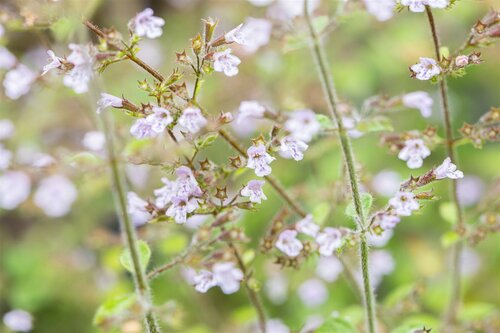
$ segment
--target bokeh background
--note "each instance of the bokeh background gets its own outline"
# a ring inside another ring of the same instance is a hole
[[[13,211],[0,210],[0,314],[17,308],[29,311],[34,317],[34,332],[98,332],[102,330],[92,325],[94,313],[103,300],[134,290],[131,280],[118,261],[122,249],[108,172],[101,156],[87,151],[80,142],[86,132],[97,128],[95,117],[95,92],[79,95],[62,85],[60,77],[52,74],[33,87],[29,94],[13,102],[0,92],[0,119],[10,118],[16,127],[16,135],[5,144],[13,151],[44,152],[56,158],[56,165],[33,173],[33,181],[56,170],[72,179],[78,190],[78,197],[69,214],[61,218],[49,218],[29,200]],[[32,68],[41,68],[46,62],[45,50],[52,49],[58,54],[68,54],[67,43],[86,42],[90,37],[81,22],[86,17],[101,26],[113,26],[126,35],[127,20],[148,6],[166,20],[163,37],[142,41],[140,56],[164,74],[174,69],[175,53],[188,48],[190,38],[202,29],[201,18],[210,16],[220,18],[219,32],[230,29],[249,17],[266,17],[266,9],[242,0],[207,1],[199,0],[141,1],[127,0],[7,1],[0,4],[3,17],[18,17],[18,22],[10,22],[1,43]],[[397,131],[422,130],[430,123],[443,135],[436,84],[409,79],[408,66],[416,62],[420,56],[433,56],[432,41],[425,16],[404,11],[385,22],[379,22],[355,3],[327,39],[327,52],[340,98],[359,108],[368,97],[382,93],[391,96],[418,90],[428,91],[435,100],[432,118],[424,119],[415,109],[390,114]],[[437,327],[449,292],[448,248],[443,245],[442,237],[451,228],[439,210],[447,201],[447,187],[444,183],[432,187],[442,199],[425,205],[419,214],[404,219],[384,248],[392,257],[393,271],[383,277],[377,289],[377,297],[390,314],[387,320],[395,327],[406,322],[424,322],[431,327]],[[233,78],[213,74],[203,85],[200,100],[211,113],[234,112],[242,100],[256,99],[283,111],[307,107],[323,114],[327,111],[309,49],[288,44],[282,27],[276,27],[270,43],[251,55],[241,55],[240,74]],[[163,325],[171,332],[240,332],[256,318],[243,290],[229,297],[214,289],[207,294],[198,294],[184,279],[181,270],[175,268],[153,282],[154,302],[160,306]],[[311,259],[298,270],[288,269],[281,271],[272,263],[273,256],[258,254],[255,261],[255,276],[263,285],[261,295],[270,318],[279,318],[297,332],[307,321],[336,311],[359,324],[363,316],[356,293],[342,274],[333,282],[323,282],[328,291],[328,300],[317,306],[307,306],[296,291],[303,282],[315,277],[316,259]],[[336,226],[350,226],[342,203],[336,204],[334,187],[341,185],[340,150],[335,140],[319,140],[313,144],[302,162],[279,160],[272,165],[276,175],[294,193],[300,194],[301,202],[325,224]],[[491,235],[475,247],[467,249],[463,264],[466,271],[462,319],[470,323],[498,316],[499,299],[500,249],[497,236]],[[499,104],[499,46],[481,49],[484,64],[468,68],[466,77],[449,80],[453,124],[457,129],[465,122],[474,123],[491,107]],[[171,162],[175,158],[168,143],[138,143],[127,133],[132,119],[116,111],[113,115],[130,187],[144,197],[151,196],[164,172],[160,167],[128,164],[152,157]],[[467,211],[467,223],[478,223],[483,195],[498,185],[499,144],[487,144],[481,150],[465,144],[459,148],[460,164],[471,187],[461,186],[464,197],[474,191]],[[443,44],[453,50],[463,42],[471,26],[492,7],[498,6],[498,1],[458,1],[452,9],[434,11]],[[365,188],[370,189],[373,177],[383,170],[395,170],[403,180],[412,174],[405,164],[378,143],[378,133],[355,139],[354,148],[362,168]],[[140,237],[147,240],[153,249],[153,264],[161,264],[182,251],[188,244],[193,231],[183,226],[161,223],[139,228]],[[145,78],[146,74],[129,62],[111,67],[95,81],[97,89],[138,102],[147,102],[147,96],[137,88],[137,81]],[[245,248],[256,248],[281,202],[271,188],[265,188],[268,198],[257,211],[245,214],[240,221],[252,241]],[[223,142],[219,142],[204,154],[220,162],[233,154]],[[442,161],[445,152],[437,148],[425,162],[427,169]],[[132,316],[117,322],[116,331],[135,332]],[[332,14],[339,2],[323,0],[318,14]],[[377,194],[376,204],[382,207],[388,198]],[[281,299],[271,292],[284,286],[285,292]],[[356,266],[356,253],[346,253],[347,258]],[[278,287],[265,288],[273,278]],[[405,302],[415,305],[402,309],[397,307]],[[22,20],[33,23],[32,28],[21,24]],[[242,142],[249,145],[250,137],[241,137]],[[250,179],[248,173],[238,180]],[[259,128],[268,132],[270,126]]]

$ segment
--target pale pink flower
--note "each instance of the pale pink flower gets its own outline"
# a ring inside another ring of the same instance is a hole
[[[254,203],[261,203],[261,200],[267,200],[267,198],[264,193],[262,189],[262,188],[265,183],[265,181],[257,180],[252,180],[248,182],[248,183],[241,191],[241,195],[245,197],[249,197],[249,200]]]
[[[123,102],[122,98],[117,97],[106,93],[101,93],[101,97],[100,98],[97,102],[98,107],[96,111],[98,115],[99,114],[105,109],[111,107],[120,108],[123,106]]]
[[[8,168],[10,165],[12,157],[12,152],[9,150],[4,148],[2,144],[0,142],[0,170],[4,170]]]
[[[419,210],[420,206],[413,193],[411,192],[405,192],[401,191],[396,194],[395,198],[390,198],[389,203],[394,209],[397,215],[406,216],[410,216],[414,210]]]
[[[411,70],[415,75],[418,80],[428,80],[435,76],[439,75],[441,73],[441,69],[435,59],[423,57],[419,57],[419,63],[411,66]]]
[[[248,156],[247,167],[254,170],[256,175],[260,177],[266,176],[272,173],[272,168],[268,165],[276,159],[266,152],[266,148],[263,144],[259,144],[256,146],[251,146],[247,151]]]
[[[469,62],[469,57],[465,55],[460,55],[455,58],[455,65],[458,67],[465,67]]]
[[[173,120],[168,110],[164,108],[156,106],[152,106],[152,111],[154,112],[146,117],[147,121],[151,123],[152,124],[151,129],[155,132],[159,134],[163,132],[165,129]]]
[[[15,100],[28,93],[30,90],[33,83],[37,77],[36,73],[32,71],[26,66],[22,64],[18,64],[18,65],[7,72],[4,79],[3,84],[5,91],[6,96],[10,98]]]
[[[15,131],[15,128],[13,122],[8,119],[1,119],[0,122],[0,141],[11,138],[13,135]]]
[[[82,140],[82,145],[90,151],[99,152],[103,150],[106,142],[106,139],[104,133],[100,131],[90,131],[86,133],[85,133],[84,137]]]
[[[244,123],[247,119],[248,118],[253,118],[258,119],[263,118],[265,113],[266,109],[263,105],[256,101],[242,101],[240,104],[238,111],[239,111],[237,121],[239,124]]]
[[[306,109],[302,110],[297,110],[289,114],[289,118],[284,125],[285,130],[289,131],[294,137],[302,141],[307,142],[311,141],[313,136],[319,132],[320,128],[320,124],[316,118],[315,113],[311,110]]]
[[[188,196],[186,197],[193,196],[198,197],[202,195],[202,192],[197,182],[191,169],[185,166],[180,167],[175,170],[177,178],[176,182],[177,190],[177,195],[180,196]]]
[[[275,245],[279,250],[285,254],[290,257],[294,257],[298,256],[303,248],[303,244],[296,238],[298,234],[296,230],[284,230],[279,235]]]
[[[30,332],[33,328],[33,319],[32,315],[28,312],[20,309],[16,309],[8,312],[4,314],[3,318],[3,322],[8,329],[14,332]]]
[[[218,286],[220,287],[224,294],[230,294],[234,293],[239,290],[240,285],[240,281],[244,278],[243,272],[238,268],[236,268],[234,262],[221,262],[213,265],[212,270],[213,274]]]
[[[410,139],[405,141],[405,145],[398,154],[398,158],[402,160],[407,162],[407,166],[412,169],[420,168],[423,164],[423,160],[430,155],[430,151],[425,145],[422,139]]]
[[[381,213],[376,216],[377,224],[384,230],[389,230],[395,228],[395,227],[401,220],[399,216],[389,213]]]
[[[459,170],[457,170],[457,166],[453,163],[451,161],[450,157],[447,157],[440,166],[437,167],[433,172],[437,180],[438,179],[442,179],[446,178],[455,179],[463,178],[464,176],[463,172]]]
[[[0,208],[8,210],[11,210],[16,208],[27,199],[30,193],[31,185],[31,181],[28,175],[23,172],[17,171],[8,171],[0,176]]]
[[[396,0],[364,0],[365,5],[367,12],[374,16],[378,21],[386,21],[393,17],[394,13],[394,9],[396,6]]]
[[[271,36],[272,28],[272,23],[269,21],[264,19],[249,17],[247,17],[244,25],[242,28],[242,32],[245,36],[246,42],[244,45],[244,50],[249,53],[254,53],[261,47],[268,44]]]
[[[47,53],[47,54],[49,57],[49,63],[43,67],[41,75],[43,76],[44,75],[49,71],[56,68],[60,68],[60,67],[62,64],[62,58],[56,56],[54,52],[52,50],[48,50]]]
[[[302,160],[304,156],[303,152],[307,150],[308,146],[306,143],[292,136],[286,136],[280,140],[280,146],[281,156],[285,158],[292,158],[296,161]]]
[[[16,57],[6,48],[2,46],[0,46],[0,69],[7,69],[7,70],[12,68],[16,65],[17,61]]]
[[[232,50],[229,48],[223,51],[214,53],[213,58],[214,62],[213,67],[215,71],[219,72],[223,72],[226,76],[231,77],[237,75],[239,71],[237,66],[241,63],[241,60],[237,57],[231,54]]]
[[[156,206],[160,208],[164,208],[167,204],[171,202],[172,198],[177,195],[177,183],[168,179],[164,177],[160,180],[164,183],[164,186],[158,189],[154,190],[154,193],[156,197],[156,201],[155,202]]]
[[[143,225],[152,219],[152,215],[147,209],[148,202],[142,199],[134,192],[128,192],[127,197],[127,211],[134,225],[137,226]]]
[[[138,118],[131,127],[130,129],[130,133],[135,137],[138,139],[152,138],[157,136],[158,134],[157,132],[153,130],[153,126],[154,124],[146,118]]]
[[[316,275],[321,278],[327,282],[333,282],[337,280],[339,276],[343,271],[343,265],[337,257],[333,256],[320,256],[317,264],[316,271]]]
[[[405,94],[402,99],[403,105],[409,108],[414,108],[419,109],[422,116],[426,118],[431,116],[432,110],[433,100],[427,92],[421,91],[416,91],[411,93]]]
[[[173,218],[177,224],[182,224],[186,223],[187,217],[188,214],[194,212],[199,206],[197,201],[193,198],[189,199],[184,196],[176,196],[171,199],[172,205],[166,210],[166,215]]]
[[[137,36],[141,37],[145,36],[148,38],[153,39],[161,36],[163,32],[162,29],[165,23],[164,19],[159,17],[153,16],[153,10],[150,8],[146,8],[141,12],[136,15],[129,23],[129,27]]]
[[[213,273],[207,270],[202,270],[196,274],[193,279],[194,281],[195,288],[198,292],[202,293],[206,293],[209,289],[217,285],[217,281],[216,281]]]
[[[77,199],[77,190],[71,181],[62,175],[54,175],[43,179],[40,182],[34,196],[34,201],[35,205],[42,209],[47,216],[52,217],[60,217],[68,214],[74,201]]]
[[[318,251],[321,255],[325,256],[329,256],[333,255],[334,251],[342,246],[343,242],[342,235],[340,231],[336,228],[326,227],[323,231],[316,236],[316,241],[319,247]]]
[[[312,278],[302,283],[299,287],[297,291],[299,297],[304,304],[308,307],[315,307],[323,304],[327,301],[328,297],[328,291],[324,283],[320,280],[316,278]]]
[[[74,66],[65,76],[63,80],[64,85],[73,89],[78,94],[88,92],[88,84],[93,75],[93,67],[95,60],[94,53],[95,55],[95,48],[91,45],[69,44],[69,47],[72,51],[66,60]]]
[[[296,223],[296,230],[302,233],[315,238],[320,229],[320,226],[315,223],[314,222],[312,214],[308,214],[307,216]]]
[[[246,36],[244,32],[245,31],[242,31],[243,24],[240,24],[235,28],[226,33],[224,36],[226,43],[236,43],[241,45],[245,45],[246,43]]]
[[[196,133],[208,123],[207,119],[204,117],[200,109],[195,107],[188,107],[183,110],[182,114],[178,121],[178,124],[192,134]]]

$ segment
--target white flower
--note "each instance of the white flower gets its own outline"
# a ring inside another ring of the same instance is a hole
[[[431,116],[432,110],[433,100],[427,92],[421,91],[418,91],[406,94],[402,98],[403,105],[409,108],[414,108],[419,109],[422,116],[426,118]]]
[[[410,139],[405,141],[405,145],[398,154],[398,158],[402,160],[407,162],[408,168],[413,169],[420,168],[423,164],[423,160],[430,155],[430,151],[425,145],[422,139]]]
[[[266,332],[271,333],[290,333],[290,330],[281,320],[277,319],[270,319],[266,321]],[[260,329],[255,331],[256,333],[261,331],[260,330]]]
[[[85,134],[83,139],[82,140],[82,145],[86,148],[92,151],[98,152],[103,150],[106,142],[105,134],[99,131],[90,131]]]
[[[426,0],[428,5],[431,7],[436,8],[442,9],[448,7],[449,3],[450,0]]]
[[[31,164],[32,167],[37,168],[45,168],[52,165],[56,163],[56,162],[55,158],[48,154],[39,152],[33,156],[33,160]]]
[[[240,124],[245,122],[247,118],[256,118],[258,119],[263,118],[266,110],[266,108],[258,102],[256,101],[242,101],[240,104],[238,111],[239,111],[237,121]]]
[[[387,213],[381,213],[377,215],[377,222],[380,227],[384,230],[389,230],[395,228],[396,225],[401,221],[399,216],[393,214]]]
[[[463,178],[464,176],[463,172],[459,170],[457,170],[457,166],[453,163],[451,162],[451,158],[447,157],[440,166],[437,167],[433,172],[437,180],[438,179],[442,179],[446,178],[455,179]]]
[[[177,178],[176,182],[177,190],[177,196],[186,196],[188,197],[193,196],[198,197],[202,195],[202,192],[195,178],[191,169],[185,166],[180,167],[175,170]]]
[[[292,136],[287,136],[280,140],[280,146],[281,156],[287,158],[292,157],[295,161],[299,161],[303,159],[303,152],[307,150],[308,146],[305,142],[299,140]]]
[[[296,230],[284,230],[279,235],[275,245],[279,250],[285,254],[290,257],[294,257],[298,256],[303,248],[303,244],[296,238],[298,234]]]
[[[277,0],[275,4],[269,8],[267,13],[269,17],[273,19],[285,21],[293,19],[298,16],[302,16],[304,11],[304,0]],[[310,14],[319,6],[320,0],[308,0],[308,11]]]
[[[370,276],[373,282],[374,288],[381,283],[383,276],[388,275],[393,272],[395,266],[395,262],[392,256],[389,251],[383,250],[373,250],[370,256],[369,268]]]
[[[189,107],[184,109],[178,121],[179,125],[181,126],[194,135],[196,133],[207,124],[207,120],[202,114],[201,109],[194,107]]]
[[[267,296],[272,303],[277,305],[282,304],[286,301],[287,297],[288,289],[288,281],[285,275],[281,271],[273,274],[266,280],[264,288]]]
[[[288,119],[285,123],[284,128],[292,134],[296,138],[307,143],[307,142],[311,141],[313,136],[320,130],[320,124],[316,118],[315,113],[311,110],[306,109],[304,110],[299,110],[295,111],[290,114]]]
[[[382,195],[387,197],[391,197],[398,191],[400,184],[402,180],[400,174],[394,171],[390,170],[383,170],[376,174],[373,178],[371,182],[371,187],[377,194]]]
[[[41,76],[45,75],[47,72],[53,69],[58,68],[62,65],[62,58],[56,56],[54,52],[52,50],[48,50],[47,53],[47,54],[49,57],[49,63],[43,67],[43,72],[42,70]]]
[[[266,152],[266,148],[263,144],[259,144],[256,146],[251,146],[247,151],[248,156],[247,167],[254,170],[256,175],[260,177],[266,176],[271,174],[272,170],[269,164],[276,159]]]
[[[419,63],[411,66],[411,70],[415,76],[419,80],[428,80],[435,76],[439,75],[441,73],[441,69],[437,62],[433,58],[419,57]]]
[[[154,125],[151,121],[146,118],[138,118],[131,127],[130,129],[130,133],[135,137],[138,139],[151,138],[155,137],[159,134],[157,132],[153,130],[153,125]]]
[[[333,282],[337,280],[339,276],[343,271],[343,265],[337,257],[333,256],[320,256],[317,264],[316,271],[316,275],[321,278],[327,282]]]
[[[172,198],[177,195],[177,185],[175,181],[171,181],[168,179],[163,177],[161,180],[165,185],[162,187],[158,189],[154,190],[154,195],[155,193],[156,199],[155,204],[160,208],[164,208],[167,204],[171,202]]]
[[[328,298],[328,291],[324,283],[320,280],[316,278],[312,278],[304,282],[299,286],[297,291],[299,297],[304,304],[308,307],[315,307],[325,303]]]
[[[202,293],[206,293],[209,289],[217,285],[217,281],[216,281],[213,273],[207,270],[202,270],[199,272],[194,277],[194,282],[195,288],[198,292]]]
[[[243,24],[240,24],[235,28],[225,34],[224,36],[226,43],[233,43],[233,42],[241,45],[245,45],[246,43],[246,36],[244,32],[242,30]]]
[[[0,121],[0,141],[11,138],[13,135],[15,131],[15,128],[13,123],[8,119],[3,119],[1,120]]]
[[[171,199],[172,205],[166,210],[166,215],[174,218],[175,222],[179,224],[185,224],[187,219],[187,214],[191,213],[198,208],[198,202],[193,198],[189,199],[185,197],[176,196]]]
[[[424,12],[425,10],[425,5],[427,4],[427,0],[401,0],[401,4],[404,6],[408,6],[410,11],[415,12]]]
[[[4,314],[3,318],[3,322],[8,329],[14,332],[30,332],[33,328],[33,319],[32,315],[28,312],[20,309],[16,309],[8,312]]]
[[[37,79],[37,75],[26,66],[22,64],[17,65],[17,66],[6,73],[3,83],[5,90],[5,94],[10,98],[15,100],[22,96],[26,94],[30,91],[32,83]]]
[[[88,84],[93,75],[93,67],[95,59],[94,56],[95,51],[92,45],[69,44],[69,47],[73,52],[65,59],[74,66],[65,76],[63,80],[64,85],[73,89],[77,94],[83,93],[88,91]]]
[[[98,107],[96,111],[97,114],[99,114],[105,109],[111,107],[120,108],[123,106],[123,102],[122,98],[117,97],[106,93],[101,93],[101,96],[97,103]]]
[[[261,200],[267,200],[267,198],[264,193],[262,189],[262,188],[265,183],[265,181],[257,180],[252,180],[248,182],[248,183],[241,191],[241,195],[245,197],[249,197],[250,201],[254,203],[261,203]]]
[[[0,25],[0,37],[2,37],[5,33],[5,29],[1,23]],[[260,1],[258,0],[252,0],[255,1]],[[263,0],[265,1],[267,0]]]
[[[147,209],[148,202],[147,202],[142,199],[134,192],[127,192],[127,211],[134,225],[137,226],[143,225],[152,219],[152,215],[150,213]]]
[[[6,48],[2,46],[0,46],[0,69],[10,69],[14,67],[17,61],[16,57]]]
[[[244,34],[246,42],[244,45],[244,50],[249,53],[254,53],[261,47],[268,44],[271,36],[272,28],[272,23],[269,21],[264,19],[248,17],[245,21],[245,23],[242,28],[242,33]]]
[[[137,36],[141,37],[145,36],[148,38],[153,39],[161,36],[163,32],[162,27],[165,23],[164,19],[159,17],[153,16],[153,10],[150,8],[146,8],[141,12],[136,15],[129,23],[129,27]]]
[[[12,153],[10,150],[4,149],[2,144],[0,144],[0,170],[4,170],[8,168],[11,162],[12,157]]]
[[[217,263],[211,268],[216,282],[219,287],[220,287],[224,294],[231,294],[239,290],[240,282],[244,277],[243,273],[240,269],[236,268],[234,262],[223,262]]]
[[[47,216],[52,217],[60,217],[69,213],[71,206],[77,197],[77,191],[72,182],[62,175],[53,175],[41,180],[34,196],[34,201],[35,205],[42,209]]]
[[[405,192],[401,191],[396,194],[395,198],[390,198],[389,203],[394,209],[397,215],[406,216],[410,216],[414,210],[419,210],[420,206],[413,193],[411,192]]]
[[[27,199],[30,193],[31,186],[31,182],[29,176],[23,172],[15,171],[8,171],[0,176],[0,208],[8,210],[14,209],[22,203]]]
[[[455,58],[455,65],[458,67],[465,67],[469,62],[469,57],[465,55],[460,55]]]
[[[481,198],[484,192],[485,186],[484,182],[482,181],[480,177],[469,174],[463,178],[457,181],[457,193],[459,201],[462,205],[467,207],[472,206],[478,202]]]
[[[213,56],[214,63],[213,66],[215,71],[219,72],[223,72],[226,76],[231,77],[237,75],[239,71],[237,66],[241,63],[241,60],[237,57],[231,54],[232,50],[229,48],[223,51],[214,53]]]
[[[163,132],[165,129],[173,120],[168,110],[164,108],[156,106],[153,106],[152,109],[153,113],[147,116],[146,120],[151,123],[151,129],[155,132],[159,134]]]
[[[380,234],[372,233],[368,233],[367,236],[367,240],[369,245],[373,247],[384,247],[392,237],[394,233],[392,229],[391,228],[387,229],[383,228],[384,229]]]
[[[341,232],[335,228],[327,227],[320,233],[316,237],[316,241],[319,246],[318,250],[321,255],[326,256],[331,256],[335,250],[341,247],[343,242]]]
[[[342,117],[342,121],[345,129],[346,129],[349,136],[353,138],[357,138],[362,137],[364,133],[358,130],[356,127],[359,121],[359,116],[355,115],[351,116],[353,117]]]
[[[314,222],[312,214],[308,214],[307,216],[296,223],[296,229],[301,233],[308,235],[312,237],[316,237],[317,233],[319,232],[320,226],[315,223]]]
[[[396,4],[396,0],[364,0],[365,6],[367,11],[372,15],[379,21],[386,21],[392,18]]]

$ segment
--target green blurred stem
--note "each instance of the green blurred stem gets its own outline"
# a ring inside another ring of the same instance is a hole
[[[349,136],[348,136],[337,108],[338,102],[332,77],[329,73],[329,66],[326,59],[322,45],[312,23],[308,8],[308,1],[304,0],[304,12],[310,35],[312,44],[311,49],[316,63],[319,76],[327,103],[331,119],[336,125],[338,129],[338,136],[340,141],[344,159],[347,168],[351,191],[357,218],[356,220],[357,228],[360,233],[360,248],[361,266],[363,281],[363,292],[367,332],[372,333],[377,332],[376,323],[375,306],[373,289],[370,282],[369,265],[369,249],[366,238],[367,227],[361,202],[357,176],[355,168],[354,156]]]
[[[451,327],[456,323],[458,310],[461,302],[461,264],[460,259],[463,246],[463,241],[459,241],[453,245],[452,249],[451,270],[450,274],[451,280],[451,286],[450,297],[447,311],[445,315],[445,327]],[[453,134],[453,129],[451,121],[451,112],[449,107],[446,76],[443,76],[439,82],[439,86],[441,105],[446,135],[446,147],[447,153],[453,163],[458,167],[458,163],[455,157],[455,152]],[[463,230],[464,224],[463,210],[458,199],[457,184],[456,180],[450,180],[450,196],[453,201],[456,208],[457,230]],[[440,50],[440,45],[439,38],[431,8],[426,5],[426,12],[433,39],[435,52],[437,61],[441,61]]]

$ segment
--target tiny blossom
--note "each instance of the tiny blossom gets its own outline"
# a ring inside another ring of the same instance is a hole
[[[213,56],[214,63],[213,66],[215,71],[219,72],[223,72],[226,76],[231,77],[237,75],[239,71],[237,66],[241,63],[241,60],[237,57],[231,54],[232,50],[229,48],[223,51],[214,53]]]
[[[49,71],[53,69],[58,68],[62,65],[62,58],[56,56],[54,52],[52,50],[48,50],[47,53],[47,54],[49,57],[49,63],[43,67],[41,75],[43,76],[44,75]]]
[[[372,15],[379,21],[386,21],[393,17],[394,13],[394,9],[396,6],[396,0],[364,0],[365,6],[367,11]]]
[[[0,46],[0,69],[10,69],[14,67],[17,61],[16,57],[6,48],[2,46]]]
[[[325,303],[328,298],[328,291],[324,283],[320,280],[316,278],[312,278],[302,283],[297,289],[298,295],[301,300],[306,306],[311,307],[315,307]]]
[[[246,36],[244,32],[243,30],[242,32],[243,24],[240,24],[235,28],[226,33],[224,36],[226,43],[233,43],[233,42],[241,45],[245,45],[246,43]]]
[[[20,309],[16,309],[8,312],[4,314],[3,318],[3,322],[8,329],[14,332],[30,332],[33,328],[33,319],[32,315],[28,312]]]
[[[399,216],[393,214],[387,213],[381,213],[376,216],[376,217],[378,225],[384,230],[389,230],[395,228],[396,225],[401,221]]]
[[[419,59],[419,63],[411,66],[411,70],[415,76],[419,80],[428,80],[435,76],[439,75],[441,73],[441,69],[436,61],[432,58],[420,57]]]
[[[362,137],[364,133],[360,131],[356,128],[359,121],[359,117],[355,116],[351,116],[353,117],[342,117],[344,128],[348,130],[347,132],[349,136],[353,138],[357,138]]]
[[[272,28],[272,23],[266,19],[262,19],[258,18],[249,17],[245,19],[245,23],[242,29],[246,39],[246,42],[244,46],[244,50],[249,53],[255,52],[261,47],[268,44],[271,36]]]
[[[291,113],[288,119],[285,123],[284,128],[292,134],[296,138],[307,143],[307,142],[311,141],[313,136],[320,130],[320,124],[316,118],[315,113],[311,110],[306,109],[304,110],[297,110]]]
[[[47,216],[52,217],[60,217],[66,215],[70,210],[73,203],[77,197],[77,191],[72,182],[62,175],[53,175],[41,180],[34,196],[34,201],[35,205],[42,209]]]
[[[398,191],[400,184],[402,180],[400,174],[394,171],[390,170],[383,170],[376,174],[373,178],[371,182],[371,187],[376,193],[387,197],[391,197]]]
[[[190,199],[186,197],[178,196],[172,197],[172,205],[166,210],[166,215],[174,218],[175,222],[179,224],[185,224],[187,219],[187,214],[191,213],[198,208],[198,202],[194,198]]]
[[[266,108],[258,102],[256,101],[242,101],[238,109],[239,112],[237,122],[240,123],[244,123],[247,118],[256,118],[258,119],[263,118],[266,110]]]
[[[442,179],[446,178],[455,179],[463,178],[464,176],[463,172],[459,170],[457,170],[457,166],[453,163],[451,162],[451,158],[447,157],[440,166],[437,167],[433,172],[437,180],[438,179]]]
[[[154,124],[151,121],[146,118],[138,118],[131,127],[130,129],[130,133],[135,137],[138,139],[152,138],[158,135],[158,133],[152,129]]]
[[[385,229],[380,234],[370,233],[367,234],[367,240],[369,245],[375,247],[384,247],[389,241],[392,237],[394,232],[390,229],[391,228],[387,229],[383,228]]]
[[[236,268],[234,263],[230,262],[221,262],[216,264],[211,268],[218,286],[220,287],[224,294],[231,294],[239,290],[240,286],[240,282],[244,277],[243,272],[238,268]]]
[[[457,181],[457,193],[459,202],[465,207],[472,206],[478,202],[481,198],[484,192],[485,185],[480,177],[468,174],[464,178]]]
[[[313,217],[310,213],[307,216],[296,223],[296,229],[301,233],[308,235],[312,237],[315,237],[319,231],[320,227],[320,226],[315,223],[314,222]]]
[[[6,73],[3,83],[5,90],[5,94],[10,98],[15,100],[26,94],[30,91],[32,83],[36,80],[37,75],[26,66],[22,64],[17,65],[17,66]]]
[[[478,272],[481,266],[481,258],[478,253],[474,250],[470,248],[466,247],[461,252],[460,260],[462,269],[462,273],[466,276],[471,276]]]
[[[375,286],[379,285],[382,280],[383,276],[389,275],[393,272],[395,267],[395,263],[394,259],[391,254],[391,253],[385,250],[376,250],[372,251],[370,259],[369,268],[370,276],[373,281],[373,285]]]
[[[422,139],[410,139],[405,141],[405,145],[398,154],[398,158],[402,160],[407,162],[408,168],[413,169],[420,168],[423,164],[423,160],[430,155],[430,151],[425,145]]]
[[[34,155],[32,161],[31,166],[35,168],[45,168],[52,165],[56,163],[56,162],[55,158],[48,154],[42,153],[39,152]]]
[[[269,277],[266,281],[264,287],[267,296],[272,303],[277,305],[282,304],[286,301],[287,297],[288,289],[288,281],[284,273],[276,273]]]
[[[217,285],[217,281],[216,281],[213,273],[207,270],[202,270],[195,275],[193,279],[195,287],[196,290],[201,293],[205,293],[211,288]]]
[[[264,193],[262,189],[262,188],[265,183],[265,181],[257,180],[252,180],[248,182],[248,183],[241,191],[241,195],[245,197],[249,197],[250,201],[254,203],[261,203],[261,200],[267,200],[267,198]]]
[[[469,57],[465,55],[460,55],[455,58],[455,65],[458,67],[465,67],[469,62]]]
[[[304,12],[304,0],[277,0],[275,4],[269,8],[267,13],[269,17],[273,19],[285,21],[293,19],[298,16],[302,16]],[[308,12],[311,14],[319,5],[320,1],[318,0],[308,0]]]
[[[4,149],[2,144],[0,144],[0,170],[4,170],[8,168],[11,162],[12,157],[12,153],[10,150]]]
[[[177,194],[181,196],[194,196],[198,197],[201,196],[202,192],[197,182],[191,169],[185,166],[180,166],[182,167],[177,168],[175,172],[177,177],[178,177],[176,182],[177,184]]]
[[[339,276],[343,271],[343,265],[337,257],[333,256],[321,256],[318,261],[316,269],[316,275],[321,278],[327,282],[333,282],[337,280]]]
[[[14,209],[22,203],[27,199],[30,193],[31,186],[31,182],[29,176],[23,172],[15,171],[9,171],[0,176],[0,208],[8,210]]]
[[[200,109],[195,107],[189,107],[184,109],[178,121],[179,125],[181,126],[194,135],[196,133],[208,123],[207,119],[203,115]]]
[[[125,172],[127,177],[131,184],[135,188],[144,189],[147,185],[147,183],[151,169],[151,166],[144,164],[139,164],[127,163],[125,166]]]
[[[277,319],[270,319],[266,321],[266,332],[273,333],[288,333],[292,332],[290,330],[281,320]],[[256,331],[256,332],[260,332],[260,329]]]
[[[106,142],[106,139],[104,133],[99,131],[90,131],[85,134],[83,139],[82,140],[82,145],[86,148],[92,151],[98,152],[103,150]]]
[[[251,146],[247,151],[248,156],[247,167],[254,170],[256,175],[260,177],[266,176],[272,173],[272,168],[268,165],[276,159],[266,152],[266,148],[263,144],[259,144],[256,146]]]
[[[196,270],[194,268],[186,266],[182,266],[181,268],[180,266],[180,273],[181,275],[187,283],[193,286],[195,285],[195,281],[194,279],[197,274]]]
[[[147,202],[142,199],[134,192],[127,192],[127,211],[134,225],[137,226],[143,225],[152,219],[152,215],[150,213],[147,209],[148,202]]]
[[[395,197],[390,199],[389,202],[390,206],[392,206],[397,214],[403,216],[410,216],[414,210],[419,210],[420,206],[413,193],[411,192],[407,192],[399,191]]]
[[[156,199],[155,204],[160,208],[164,208],[167,204],[171,202],[172,198],[177,195],[177,183],[168,179],[164,177],[160,180],[166,185],[158,189],[154,190],[154,195],[155,193]]]
[[[11,138],[13,135],[15,131],[15,128],[13,123],[8,119],[1,119],[0,122],[0,141]]]
[[[425,0],[427,1],[427,5],[431,6],[430,7],[442,9],[448,7],[450,0]]]
[[[427,0],[401,0],[401,4],[404,6],[408,6],[410,11],[415,12],[424,12],[425,10],[425,5],[427,4]]]
[[[319,246],[319,253],[324,256],[331,256],[335,250],[341,247],[343,242],[341,234],[339,230],[335,228],[327,227],[320,233],[316,237],[316,241]]]
[[[114,107],[119,108],[123,106],[123,102],[122,98],[117,97],[106,93],[101,93],[101,96],[97,103],[98,107],[96,111],[98,115],[99,114],[105,109],[110,107]]]
[[[305,142],[299,140],[292,136],[287,136],[280,140],[280,150],[283,157],[287,158],[292,157],[296,161],[301,161],[304,157],[303,152],[307,150],[308,146]]]
[[[129,23],[129,27],[137,36],[141,37],[145,36],[148,38],[153,39],[161,36],[163,32],[162,27],[165,23],[164,19],[159,17],[153,16],[153,10],[150,8],[146,8],[141,12],[136,15]]]
[[[294,257],[298,256],[303,248],[303,244],[296,238],[298,234],[296,230],[284,230],[279,235],[275,245],[279,250],[285,254],[290,257]]]
[[[162,133],[165,129],[173,120],[168,110],[164,108],[156,106],[152,106],[152,111],[154,112],[146,117],[148,121],[152,124],[152,130],[156,132],[157,133]]]
[[[431,116],[432,110],[433,100],[427,92],[421,91],[418,91],[406,94],[402,98],[403,105],[409,108],[414,108],[419,109],[422,116],[426,118]]]
[[[63,80],[64,85],[73,89],[78,94],[88,92],[88,84],[93,75],[93,67],[95,59],[94,56],[95,51],[92,45],[69,44],[69,47],[72,52],[67,58],[67,62],[72,64],[73,68],[66,74]]]

